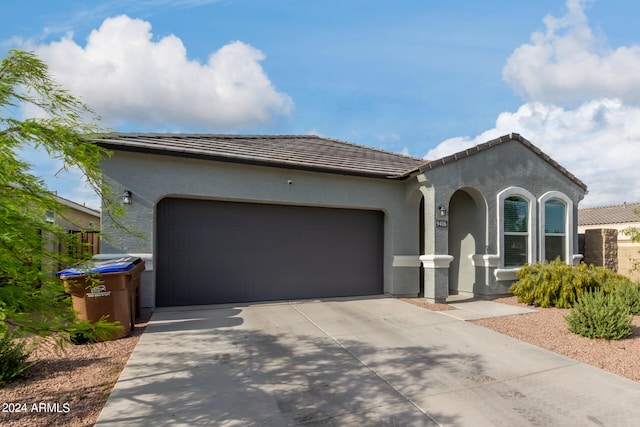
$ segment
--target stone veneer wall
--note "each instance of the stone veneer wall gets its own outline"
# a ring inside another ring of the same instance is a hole
[[[605,267],[615,272],[618,272],[618,244],[617,239],[618,231],[614,229],[594,229],[585,231],[584,248],[584,263]]]

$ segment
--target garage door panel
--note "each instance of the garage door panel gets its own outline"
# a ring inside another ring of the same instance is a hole
[[[383,213],[375,211],[321,208],[180,199],[163,199],[157,207],[157,306],[163,306],[340,296],[382,294]]]

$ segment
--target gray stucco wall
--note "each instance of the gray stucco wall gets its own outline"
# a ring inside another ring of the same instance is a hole
[[[517,141],[508,141],[487,150],[428,171],[424,175],[434,189],[434,206],[442,205],[449,207],[451,199],[456,191],[462,189],[476,199],[477,205],[486,209],[486,229],[485,242],[476,242],[476,246],[485,249],[480,255],[496,255],[500,235],[498,225],[498,194],[509,187],[520,187],[531,193],[538,209],[536,201],[548,191],[558,191],[567,196],[573,203],[573,211],[569,214],[573,216],[573,229],[568,231],[573,243],[573,252],[578,254],[577,217],[578,203],[584,196],[584,190],[557,169]],[[487,261],[487,266],[481,268],[482,272],[473,291],[477,297],[507,294],[511,280],[497,280],[495,273],[497,259]],[[432,235],[427,234],[427,248],[434,248],[434,254],[451,254],[449,247],[449,233],[453,231],[448,228],[438,228],[434,226],[432,218],[427,216],[427,230],[434,230]],[[445,284],[438,284],[441,294]],[[540,217],[534,227],[538,230]],[[451,211],[445,219],[450,219]],[[538,233],[537,240],[541,237]]]
[[[541,197],[551,191],[559,192],[572,202],[572,225],[567,234],[573,245],[573,253],[578,253],[577,218],[578,203],[584,196],[584,189],[516,140],[501,143],[489,149],[430,170],[404,181],[377,179],[156,155],[116,151],[112,158],[104,161],[103,172],[117,195],[126,189],[133,192],[133,204],[125,206],[126,216],[122,221],[143,236],[122,233],[114,228],[108,216],[103,216],[103,227],[106,237],[102,245],[102,253],[131,253],[144,255],[150,268],[142,277],[142,305],[155,306],[155,272],[153,268],[155,217],[156,204],[165,197],[185,197],[248,202],[381,210],[384,214],[384,293],[395,296],[417,296],[420,288],[420,274],[424,285],[424,296],[431,301],[443,301],[451,292],[467,293],[481,298],[506,294],[513,279],[513,273],[501,265],[498,201],[500,192],[511,187],[518,187],[529,193],[537,212]],[[424,198],[424,234],[420,236],[419,207]],[[438,213],[440,205],[448,211],[444,217]],[[540,217],[531,228],[539,231]],[[539,233],[532,239],[537,241],[545,237]],[[438,220],[448,222],[449,226],[437,225]],[[450,242],[460,246],[449,248]],[[534,261],[540,259],[536,252]]]
[[[122,221],[142,236],[123,233],[115,228],[108,217],[103,218],[103,229],[105,236],[102,247],[102,253],[128,253],[147,254],[147,264],[152,269],[144,273],[142,281],[142,306],[154,306],[155,296],[155,272],[152,268],[152,258],[155,251],[154,237],[156,204],[166,196],[299,205],[381,210],[385,215],[384,250],[384,293],[396,296],[417,296],[419,281],[418,270],[393,266],[394,255],[418,254],[417,220],[418,208],[406,200],[406,182],[264,167],[195,159],[116,151],[113,157],[103,162],[103,172],[116,194],[120,194],[126,189],[133,193],[133,204],[125,206],[126,215]]]

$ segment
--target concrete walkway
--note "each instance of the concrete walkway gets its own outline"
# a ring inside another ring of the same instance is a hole
[[[447,299],[447,303],[457,309],[444,311],[441,313],[462,320],[476,320],[486,318],[515,315],[536,312],[537,310],[519,307],[511,305],[499,303],[493,301],[473,299],[459,296],[451,296]]]
[[[245,305],[198,306],[158,310],[139,342],[98,420],[97,426],[304,425],[489,426],[636,426],[640,417],[640,384],[464,321],[443,312],[433,312],[389,297],[362,298]],[[509,310],[504,307],[470,301],[470,305],[460,305],[463,316],[482,315],[479,310]]]

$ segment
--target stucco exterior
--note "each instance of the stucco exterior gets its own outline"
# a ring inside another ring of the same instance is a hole
[[[142,283],[142,305],[153,307],[155,275],[153,267],[155,220],[155,208],[158,202],[166,197],[200,198],[233,201],[379,210],[385,214],[384,230],[384,292],[396,296],[417,296],[418,271],[406,271],[401,267],[393,267],[393,257],[397,254],[418,254],[418,238],[416,231],[419,199],[412,203],[407,201],[404,181],[395,181],[265,167],[136,153],[116,152],[113,157],[103,163],[103,172],[117,195],[127,189],[133,193],[133,203],[126,206],[125,224],[141,236],[123,233],[113,228],[106,215],[103,230],[107,237],[102,244],[102,253],[129,253],[142,255],[147,261]]]
[[[47,211],[44,221],[51,221],[71,234],[77,234],[79,238],[77,244],[72,244],[67,240],[46,233],[45,246],[46,250],[52,252],[57,252],[64,251],[68,255],[75,253],[78,257],[85,256],[84,253],[93,254],[99,252],[99,238],[98,234],[101,220],[100,212],[64,198],[54,195],[55,199],[61,206],[60,212]],[[68,266],[55,263],[47,263],[45,267],[48,271],[53,272]]]
[[[426,215],[425,229],[431,231],[426,236],[425,248],[427,253],[454,255],[447,277],[439,278],[447,282],[446,286],[435,279],[425,280],[425,284],[434,282],[434,290],[425,288],[425,294],[429,299],[440,300],[455,292],[483,297],[489,297],[508,293],[508,288],[515,278],[515,271],[501,265],[502,254],[500,246],[501,226],[499,219],[499,195],[505,191],[529,197],[534,215],[530,229],[533,230],[530,263],[543,259],[539,251],[539,242],[541,234],[539,209],[544,196],[549,193],[563,195],[571,202],[570,215],[569,239],[567,262],[574,262],[573,254],[577,252],[578,244],[576,231],[578,202],[585,196],[585,190],[569,179],[562,172],[516,140],[511,140],[479,153],[425,172],[425,178],[432,188],[428,193],[428,204],[435,207],[445,206],[449,214],[445,217],[454,227],[436,227],[435,220],[440,219],[434,211]],[[459,283],[453,288],[449,287],[449,274],[461,270],[466,272],[464,283]],[[453,243],[461,243],[462,249],[453,247]],[[457,218],[459,223],[464,229],[455,228]]]
[[[96,231],[99,229],[100,221],[100,212],[66,199],[56,196],[57,201],[66,207],[63,212],[55,217],[56,224],[68,230],[81,231]]]
[[[135,254],[145,258],[147,268],[142,277],[141,303],[152,308],[155,304],[155,259],[156,206],[165,197],[177,197],[273,204],[377,210],[384,213],[384,245],[383,268],[384,293],[398,297],[414,297],[422,295],[431,301],[444,301],[451,292],[487,298],[507,293],[516,271],[502,266],[500,204],[506,194],[526,195],[532,209],[530,239],[533,252],[530,261],[541,259],[539,248],[541,217],[537,212],[548,197],[561,198],[568,205],[566,261],[571,263],[577,247],[577,206],[587,190],[584,186],[518,140],[501,141],[496,146],[437,165],[432,162],[404,179],[385,179],[212,160],[115,150],[113,156],[103,162],[103,173],[117,195],[129,189],[133,197],[132,205],[124,205],[126,212],[123,222],[138,234],[121,233],[106,215],[102,224],[105,237],[101,247],[104,254]]]

